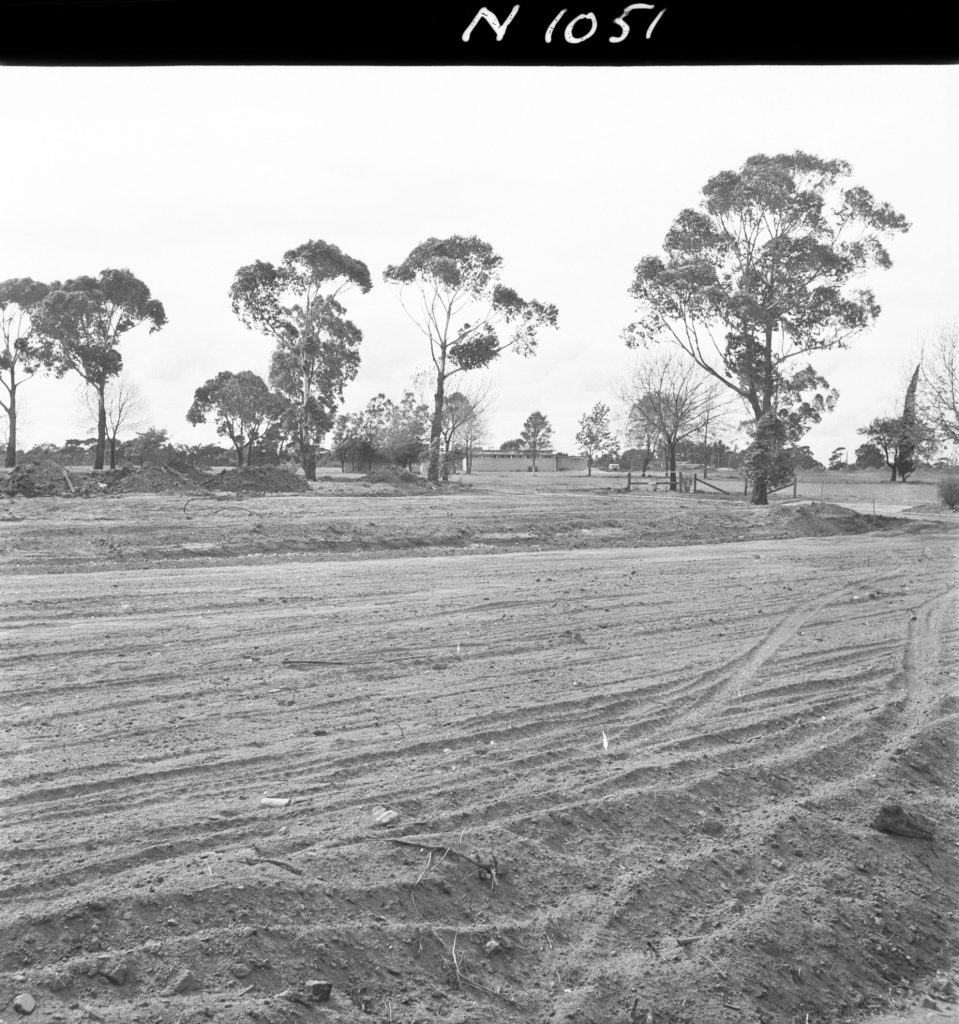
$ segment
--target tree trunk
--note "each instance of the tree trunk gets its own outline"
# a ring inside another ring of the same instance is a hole
[[[5,466],[10,469],[16,465],[16,385],[13,366],[10,370],[8,417],[9,421],[9,430],[6,449]]]
[[[677,491],[676,445],[676,443],[668,445],[667,452],[667,458],[669,473],[669,491]]]
[[[110,470],[116,470],[116,434],[109,437],[110,449]]]
[[[440,483],[441,438],[442,432],[442,419],[444,395],[444,375],[443,371],[438,371],[436,389],[434,397],[434,408],[431,421],[429,456],[427,478],[429,482]]]
[[[752,505],[768,505],[768,479],[763,475],[753,480],[751,496],[750,500]]]
[[[589,453],[587,455],[588,477],[591,476],[592,462],[592,457]]]
[[[243,445],[236,446],[237,461],[236,468],[238,469],[242,468],[243,462]]]
[[[316,481],[316,456],[315,449],[310,445],[304,444],[301,440],[300,449],[300,459],[306,481]],[[342,460],[341,463],[341,472],[343,465]]]
[[[897,482],[898,474],[898,465],[895,461],[891,465],[891,482]]]
[[[98,405],[98,412],[97,439],[93,466],[94,470],[102,470],[104,466],[106,439],[105,382],[97,385]]]
[[[251,438],[247,445],[247,456],[246,463],[248,468],[252,466],[254,440]]]

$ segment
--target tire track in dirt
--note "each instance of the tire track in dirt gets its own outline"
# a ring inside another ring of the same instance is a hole
[[[669,1012],[670,992],[701,990],[697,1020],[717,1020],[708,985],[722,983],[751,1013],[772,943],[790,949],[777,920],[793,921],[805,894],[850,884],[835,850],[864,844],[861,814],[849,832],[849,802],[864,807],[877,793],[870,775],[893,770],[904,733],[921,738],[953,684],[939,678],[956,646],[946,569],[901,575],[914,589],[859,605],[849,579],[830,584],[837,548],[782,544],[780,564],[753,566],[747,561],[761,546],[670,553],[596,552],[486,558],[418,562],[414,573],[392,563],[219,569],[214,573],[153,570],[138,581],[104,573],[144,609],[128,621],[83,600],[96,578],[48,581],[77,619],[49,616],[32,638],[20,630],[2,683],[15,727],[16,765],[4,768],[12,847],[0,854],[0,941],[15,956],[25,927],[6,908],[37,924],[61,905],[108,890],[135,922],[191,918],[187,906],[203,905],[192,934],[165,934],[165,955],[185,964],[204,946],[305,962],[321,944],[338,992],[362,978],[380,994],[396,984],[385,968],[422,970],[449,993],[449,945],[457,932],[473,981],[502,991],[524,1009],[463,985],[505,1020],[627,1020],[620,995],[640,993]],[[508,872],[494,892],[463,862],[445,862],[416,883],[428,859],[372,837],[371,808],[379,803],[400,811],[389,835],[483,851],[492,843]],[[700,576],[721,581],[691,608],[686,571],[693,560]],[[270,935],[236,938],[240,910],[256,923],[269,905]],[[911,542],[868,538],[856,550],[904,557]],[[82,962],[81,940],[49,937],[62,962]],[[305,873],[246,861],[251,842]],[[262,792],[292,793],[291,807],[275,813],[257,806]],[[355,663],[296,670],[281,659],[312,656]],[[822,834],[797,857],[790,836],[809,823]],[[116,920],[112,942],[140,950],[134,926]],[[71,625],[93,638],[109,623],[111,644],[69,643]],[[793,1010],[811,996],[786,976],[781,989]],[[525,601],[545,575],[554,577],[555,600]],[[843,548],[859,588],[881,585]],[[31,709],[47,693],[61,704],[54,717]],[[729,583],[756,610],[732,613]],[[842,988],[826,967],[819,981],[828,999]],[[482,951],[499,934],[509,945],[500,960]],[[729,951],[747,940],[756,947],[743,961]],[[770,866],[772,836],[786,870]],[[60,821],[60,836],[37,839]]]

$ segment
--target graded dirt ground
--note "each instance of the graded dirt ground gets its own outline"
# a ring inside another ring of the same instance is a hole
[[[562,492],[492,483],[455,493],[387,498],[304,496],[195,500],[137,493],[108,499],[14,498],[0,504],[0,692],[3,697],[0,884],[0,1020],[25,1019],[13,1006],[18,994],[36,1000],[30,1021],[187,1022],[206,1021],[582,1022],[586,1024],[856,1021],[925,1000],[946,1011],[958,952],[959,841],[956,752],[959,693],[958,535],[949,517],[909,523],[806,505],[763,509],[678,495]],[[871,827],[881,807],[893,803],[933,825],[932,839],[888,834]],[[307,996],[306,981],[332,982],[328,1003]],[[946,1017],[928,1005],[915,1019]]]

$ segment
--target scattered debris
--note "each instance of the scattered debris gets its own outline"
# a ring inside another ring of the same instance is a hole
[[[879,831],[904,837],[930,840],[934,837],[935,827],[933,823],[919,815],[905,811],[899,804],[887,804],[882,806],[870,826]]]

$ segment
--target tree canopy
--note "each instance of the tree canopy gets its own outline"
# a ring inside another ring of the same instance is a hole
[[[435,373],[435,388],[430,435],[429,479],[434,483],[440,480],[442,421],[447,380],[456,374],[489,366],[503,352],[510,349],[526,357],[535,352],[540,328],[556,326],[558,313],[555,306],[521,298],[516,291],[500,282],[502,259],[488,243],[477,237],[455,235],[444,239],[430,238],[416,246],[400,264],[387,266],[383,279],[397,287],[406,312],[428,340]],[[411,306],[405,301],[408,293],[413,295]]]
[[[264,433],[271,423],[275,422],[281,411],[281,403],[262,378],[251,371],[222,371],[196,389],[193,403],[187,413],[186,420],[195,425],[205,423],[208,416],[213,416],[218,435],[229,438],[236,451],[238,468],[243,465],[243,451],[247,450],[247,466],[250,464],[255,443]]]
[[[119,374],[122,368],[122,357],[118,348],[122,335],[140,324],[149,323],[151,334],[168,323],[163,305],[151,296],[150,288],[127,269],[104,269],[97,277],[85,276],[54,284],[35,312],[35,328],[47,346],[46,355],[58,377],[73,370],[95,390],[98,398],[98,429],[94,468],[103,469],[106,433],[105,389],[109,380]]]
[[[785,441],[794,443],[835,404],[837,393],[805,358],[816,352],[844,348],[873,322],[881,310],[870,288],[852,286],[867,272],[892,266],[883,239],[910,226],[904,217],[861,186],[843,183],[851,174],[850,164],[798,151],[790,154],[750,156],[740,169],[721,171],[704,185],[700,207],[681,211],[666,234],[662,255],[647,256],[637,264],[630,292],[638,306],[638,319],[625,330],[626,343],[631,346],[670,341],[688,354],[701,368],[740,397],[756,421],[771,411],[785,423]],[[754,477],[753,503],[766,504],[766,486],[761,475]]]
[[[959,321],[941,326],[932,344],[924,354],[922,363],[923,389],[927,414],[935,427],[945,439],[955,445],[959,445]]]
[[[270,382],[284,401],[284,419],[297,440],[299,454],[307,479],[315,479],[316,449],[325,434],[332,428],[345,385],[356,377],[360,362],[359,349],[363,332],[349,319],[338,297],[354,286],[365,294],[373,286],[367,266],[330,243],[320,240],[311,240],[285,253],[279,266],[260,261],[238,268],[230,292],[232,309],[247,328],[273,337],[276,345],[270,364]]]
[[[610,413],[610,407],[603,403],[596,403],[590,412],[582,416],[579,421],[579,429],[575,439],[578,446],[587,459],[588,476],[591,474],[594,455],[608,450],[613,445],[613,437],[609,419]]]
[[[531,456],[534,469],[536,466],[537,458],[543,451],[548,449],[552,441],[552,428],[546,416],[538,411],[534,411],[525,420],[520,437],[524,450]]]

